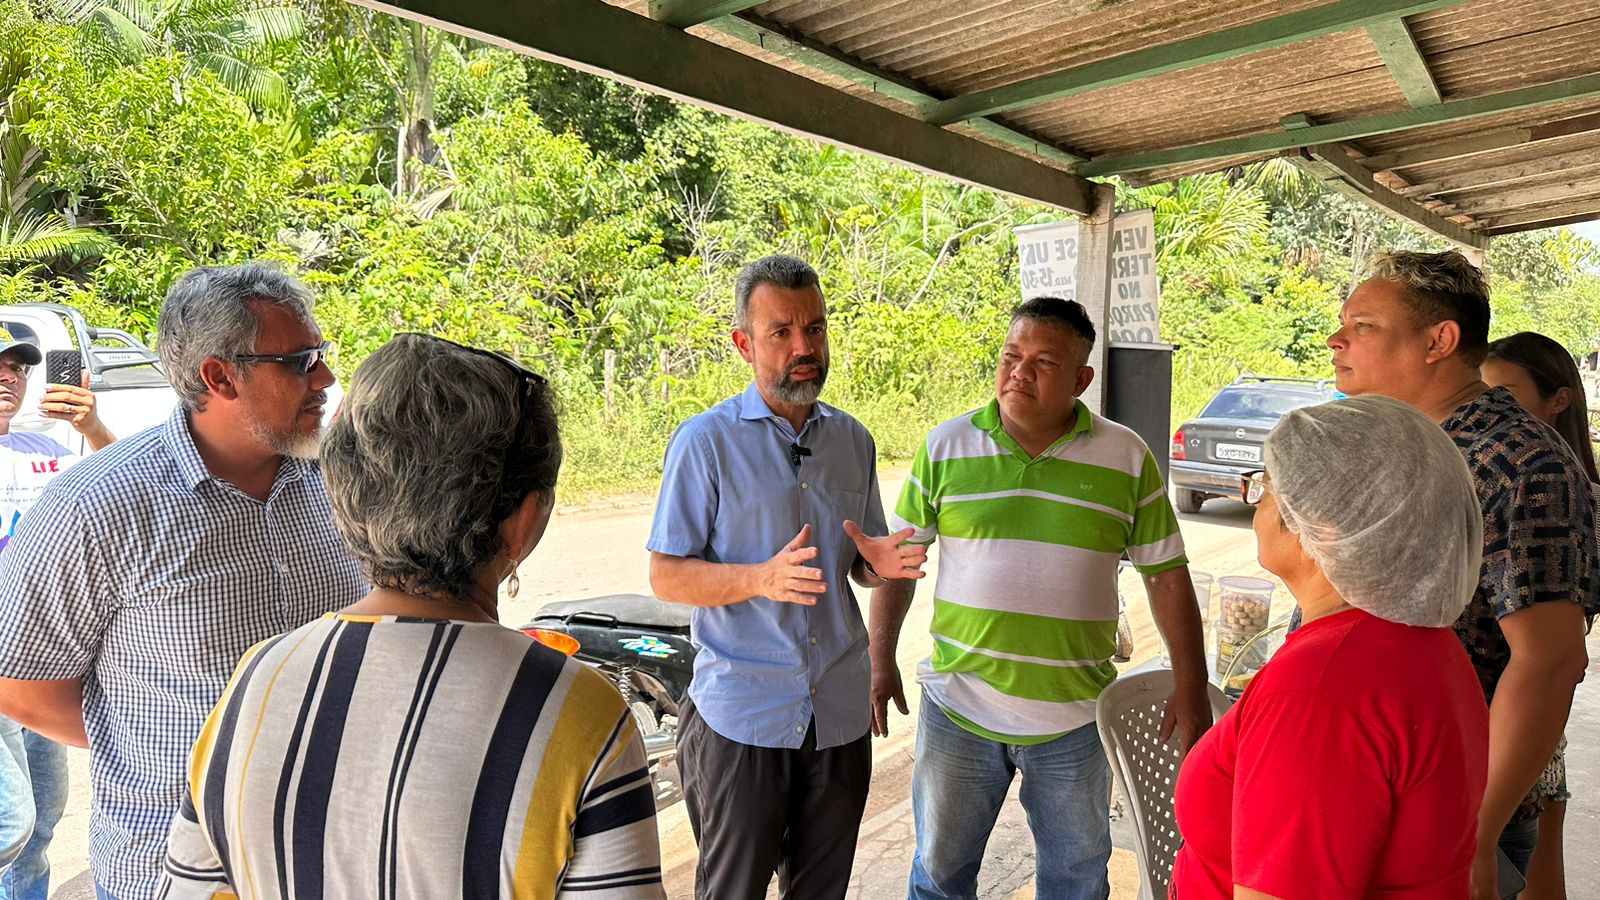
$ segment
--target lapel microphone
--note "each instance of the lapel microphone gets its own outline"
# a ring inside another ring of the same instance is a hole
[[[788,453],[790,464],[798,469],[801,465],[803,458],[812,455],[812,450],[797,443],[791,443],[788,448]]]

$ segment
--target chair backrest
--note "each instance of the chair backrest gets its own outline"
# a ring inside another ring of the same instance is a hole
[[[1129,805],[1143,881],[1141,898],[1165,898],[1181,840],[1174,815],[1174,791],[1180,757],[1177,739],[1165,744],[1158,738],[1166,703],[1175,683],[1172,672],[1165,668],[1124,675],[1102,692],[1097,702],[1097,727],[1113,773]],[[1208,693],[1215,718],[1220,718],[1230,704],[1217,686],[1208,684]]]

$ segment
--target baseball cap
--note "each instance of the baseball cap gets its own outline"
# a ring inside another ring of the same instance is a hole
[[[16,349],[17,355],[25,365],[31,366],[40,364],[43,359],[43,353],[37,345],[29,341],[18,340],[6,329],[0,327],[0,355]]]

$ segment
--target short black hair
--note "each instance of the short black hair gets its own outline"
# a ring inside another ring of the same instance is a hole
[[[1013,309],[1011,319],[1013,324],[1019,319],[1025,318],[1034,321],[1064,327],[1082,339],[1086,345],[1086,350],[1092,349],[1096,338],[1095,327],[1084,306],[1078,301],[1046,296],[1028,299]]]

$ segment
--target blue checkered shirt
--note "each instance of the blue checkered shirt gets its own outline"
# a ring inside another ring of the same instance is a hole
[[[51,482],[0,558],[0,677],[28,680],[83,679],[83,711],[91,748],[93,800],[90,828],[90,858],[97,883],[113,896],[128,900],[155,896],[169,828],[182,800],[188,752],[242,654],[253,644],[356,601],[367,588],[335,527],[318,464],[286,459],[264,503],[209,474],[191,438],[187,415],[180,409],[166,422],[93,454]]]

